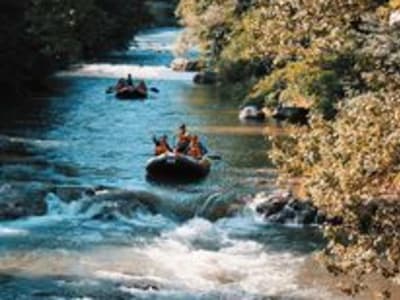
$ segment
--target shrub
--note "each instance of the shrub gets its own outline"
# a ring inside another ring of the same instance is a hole
[[[355,278],[377,270],[386,276],[393,276],[397,274],[400,263],[400,218],[398,202],[400,197],[400,96],[396,93],[366,94],[347,101],[341,108],[336,121],[332,122],[316,117],[312,120],[310,129],[289,137],[275,139],[272,157],[282,173],[289,177],[301,177],[306,191],[316,205],[330,217],[340,216],[343,221],[341,226],[325,226],[325,232],[330,241],[325,253],[327,261],[341,272],[356,274]]]
[[[133,35],[148,18],[143,10],[143,1],[137,0],[89,0],[85,1],[69,0],[62,1],[44,0],[29,0],[14,1],[6,0],[1,2],[0,9],[3,25],[1,31],[1,39],[5,49],[0,52],[0,64],[5,67],[0,74],[0,85],[7,91],[14,94],[28,89],[32,84],[36,84],[56,70],[83,59],[97,57],[112,49],[121,49],[127,46]]]

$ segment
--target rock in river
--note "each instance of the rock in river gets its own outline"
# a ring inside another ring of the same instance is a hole
[[[257,194],[253,202],[257,203],[256,208],[257,213],[261,214],[267,221],[274,223],[285,224],[289,223],[303,225],[320,224],[325,221],[323,214],[319,213],[316,207],[310,201],[297,199],[289,192],[278,192],[268,196],[264,193]]]
[[[45,199],[48,192],[48,187],[40,184],[5,184],[0,187],[0,220],[12,220],[24,217],[33,216],[40,216],[46,214],[47,210],[47,205]]]
[[[217,73],[210,71],[204,71],[197,73],[193,79],[194,83],[198,84],[211,85],[216,83],[217,81]]]
[[[184,72],[198,72],[202,70],[205,66],[204,65],[201,61],[197,60],[191,60],[183,58],[177,58],[173,60],[171,64],[171,68],[175,71]]]

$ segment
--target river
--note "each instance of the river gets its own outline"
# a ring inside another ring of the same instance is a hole
[[[299,283],[298,274],[306,258],[323,244],[318,231],[312,228],[268,224],[252,210],[251,196],[260,191],[273,191],[274,171],[267,155],[268,141],[262,125],[241,124],[237,116],[238,103],[227,99],[214,88],[192,85],[192,73],[176,73],[167,68],[173,58],[171,50],[179,30],[175,28],[163,28],[141,32],[129,51],[113,54],[103,60],[86,64],[58,75],[54,82],[54,91],[18,107],[1,107],[0,133],[3,140],[19,142],[28,153],[22,158],[10,155],[0,161],[0,195],[9,197],[11,184],[29,189],[33,186],[76,189],[83,188],[96,189],[96,195],[69,196],[67,201],[57,193],[49,192],[45,195],[47,214],[0,222],[0,299],[275,299],[329,299],[328,291],[314,287],[304,287]],[[214,162],[209,177],[200,183],[188,185],[164,185],[146,181],[145,166],[153,151],[152,135],[168,134],[171,140],[181,122],[186,124],[191,132],[198,133],[211,151],[223,158]],[[127,73],[132,73],[133,77],[146,79],[150,85],[161,90],[146,101],[119,101],[104,93],[105,88]]]

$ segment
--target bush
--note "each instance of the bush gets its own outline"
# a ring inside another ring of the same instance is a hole
[[[89,0],[85,1],[69,0],[61,1],[45,0],[13,1],[5,0],[0,3],[0,12],[3,21],[0,37],[5,49],[0,52],[0,64],[5,67],[0,74],[0,85],[7,91],[14,94],[29,89],[30,85],[35,85],[56,70],[83,59],[97,57],[112,49],[121,49],[127,46],[133,35],[148,18],[143,10],[144,6],[143,1],[137,0]]]
[[[289,137],[277,138],[274,142],[273,158],[282,173],[290,177],[301,177],[306,191],[316,205],[330,217],[342,217],[343,226],[325,226],[325,232],[330,241],[325,253],[330,265],[334,265],[336,270],[346,273],[355,274],[355,278],[377,270],[386,276],[394,276],[399,272],[400,258],[400,218],[398,202],[400,198],[400,97],[397,92],[385,94],[366,94],[350,100],[341,108],[335,122],[327,121],[320,118],[313,118],[310,130]]]

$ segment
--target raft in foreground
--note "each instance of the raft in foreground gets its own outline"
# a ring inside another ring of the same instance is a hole
[[[194,181],[202,179],[207,176],[210,170],[211,162],[206,158],[199,160],[197,160],[189,156],[176,154],[168,153],[153,158],[149,160],[146,167],[148,178],[159,181]]]

